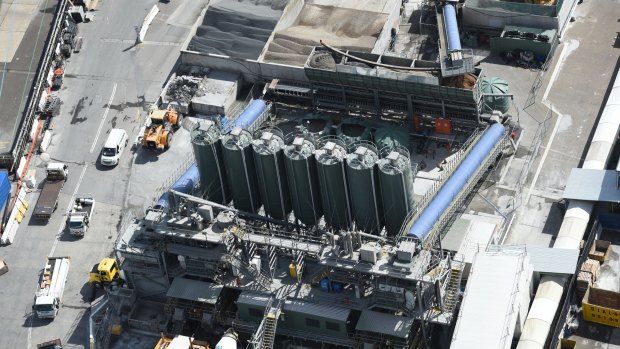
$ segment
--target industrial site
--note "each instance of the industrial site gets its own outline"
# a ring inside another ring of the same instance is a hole
[[[70,349],[301,349],[620,348],[620,147],[616,142],[620,128],[620,40],[618,0],[198,0],[192,1],[10,0],[0,3],[0,203],[3,208],[0,241],[1,348]]]

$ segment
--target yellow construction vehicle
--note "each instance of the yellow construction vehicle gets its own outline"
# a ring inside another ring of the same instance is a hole
[[[180,126],[182,116],[174,110],[169,108],[165,110],[153,110],[150,112],[149,119],[145,128],[142,140],[143,147],[155,150],[166,150],[171,146],[173,132],[177,130]]]
[[[96,287],[100,287],[112,285],[120,285],[123,281],[120,276],[120,270],[115,259],[111,258],[103,258],[100,262],[94,265],[89,275],[89,283],[94,285]]]

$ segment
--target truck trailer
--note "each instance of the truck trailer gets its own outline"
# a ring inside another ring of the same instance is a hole
[[[81,237],[85,235],[85,233],[88,228],[93,210],[95,205],[95,199],[91,197],[83,197],[75,199],[74,204],[70,212],[67,214],[68,218],[68,222],[70,233],[75,236]]]
[[[33,307],[38,317],[42,319],[53,319],[57,314],[61,303],[70,264],[70,257],[48,257],[45,266],[41,275],[38,288],[35,294],[35,301]]]
[[[46,168],[46,179],[33,213],[33,217],[40,219],[49,219],[54,211],[56,210],[58,203],[58,197],[67,179],[68,173],[68,165],[61,163],[49,163]]]
[[[55,339],[43,343],[37,344],[37,349],[63,349],[62,343],[60,339]]]

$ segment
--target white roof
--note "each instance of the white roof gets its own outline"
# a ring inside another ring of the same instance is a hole
[[[191,339],[188,337],[180,335],[178,335],[171,341],[168,347],[168,349],[186,349],[191,347]]]
[[[49,163],[47,166],[47,170],[60,170],[60,171],[64,169],[65,164],[61,163]]]
[[[480,252],[475,256],[469,277],[452,341],[450,349],[491,348],[510,348],[519,311],[522,305],[526,311],[529,304],[520,305],[529,301],[529,285],[524,285],[524,281],[530,282],[532,272],[527,255],[523,252],[502,253],[486,252]],[[524,303],[522,292],[526,292],[527,299]]]
[[[117,144],[118,145],[120,138],[127,132],[123,129],[112,129],[108,137],[104,146],[106,148],[116,148]]]

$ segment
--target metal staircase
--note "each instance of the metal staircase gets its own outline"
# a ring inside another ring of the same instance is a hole
[[[251,266],[246,262],[241,259],[234,253],[224,256],[230,264],[237,267],[241,273],[250,279],[256,282],[257,285],[266,291],[271,291],[271,279],[265,275],[255,268]]]
[[[453,313],[454,309],[455,309],[458,302],[460,284],[462,273],[462,268],[458,267],[452,267],[451,269],[445,294],[443,311],[446,313]]]
[[[285,301],[284,299],[272,299],[268,304],[263,320],[254,335],[252,341],[253,349],[272,349],[275,338],[278,319]]]

